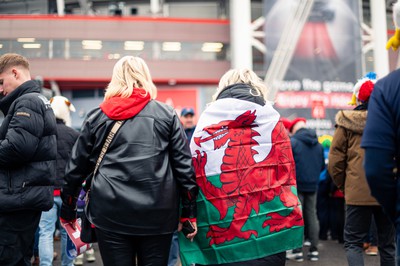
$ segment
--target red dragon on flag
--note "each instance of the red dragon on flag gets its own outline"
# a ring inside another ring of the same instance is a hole
[[[303,235],[303,222],[299,199],[296,192],[295,167],[289,138],[283,125],[279,120],[279,115],[271,106],[263,107],[253,103],[232,99],[218,100],[203,113],[196,128],[191,146],[197,182],[200,188],[198,223],[199,232],[195,239],[198,249],[183,243],[181,258],[183,264],[196,263],[204,264],[213,263],[222,263],[246,260],[265,256],[300,246]],[[238,251],[237,258],[230,257],[229,246],[240,245],[241,249],[247,245],[246,240],[251,246],[247,246],[246,255]],[[232,112],[227,111],[225,106],[232,106]],[[255,242],[259,241],[260,248],[255,248]],[[184,254],[186,249],[195,255]],[[273,241],[276,247],[268,249]],[[276,241],[282,242],[282,246],[277,245]],[[223,253],[228,250],[229,257]],[[215,208],[218,214],[212,214]],[[209,111],[213,116],[207,115]],[[290,244],[285,241],[292,240]],[[243,104],[243,108],[237,107]]]

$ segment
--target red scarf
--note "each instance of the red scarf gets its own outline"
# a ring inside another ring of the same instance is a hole
[[[144,89],[140,88],[135,88],[132,94],[129,98],[115,97],[109,99],[100,104],[101,109],[110,119],[117,120],[123,120],[134,117],[136,115],[145,107],[150,100],[150,96]]]

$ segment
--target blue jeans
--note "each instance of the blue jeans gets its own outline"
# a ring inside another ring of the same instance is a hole
[[[363,245],[364,240],[369,233],[372,217],[373,216],[376,224],[378,241],[378,247],[380,259],[380,266],[395,266],[395,230],[393,224],[385,214],[381,206],[366,206],[346,205],[346,217],[344,237],[344,245],[349,266],[364,266]]]
[[[175,231],[173,234],[172,238],[170,251],[169,255],[168,266],[175,266],[177,263],[179,255],[179,248],[178,235],[178,231]]]
[[[60,196],[54,196],[54,203],[53,208],[46,212],[42,212],[41,218],[39,224],[40,231],[39,232],[39,248],[40,266],[52,266],[53,259],[54,245],[53,245],[56,222],[58,221],[61,207],[62,201]],[[61,266],[73,266],[73,260],[69,259],[66,254],[66,250],[67,234],[64,228],[60,227],[61,239]]]
[[[303,214],[305,225],[305,230],[309,239],[311,243],[311,248],[317,248],[319,239],[319,224],[317,216],[317,192],[297,192],[303,209]]]

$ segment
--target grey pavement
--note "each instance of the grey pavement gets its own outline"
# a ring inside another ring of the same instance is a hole
[[[304,247],[303,250],[305,257],[304,261],[302,262],[287,261],[286,266],[343,266],[347,265],[347,261],[345,255],[344,249],[342,244],[340,244],[336,241],[326,240],[328,241],[320,241],[318,248],[319,248],[320,259],[316,262],[307,261],[306,256],[308,248]],[[369,256],[365,255],[364,258],[365,266],[375,266],[380,265],[379,256]],[[97,244],[94,244],[95,253],[96,261],[92,263],[85,262],[84,265],[87,266],[102,266],[103,264],[101,260],[100,255]],[[55,266],[61,266],[60,255],[60,242],[56,240],[55,245],[55,250],[59,255],[58,259],[52,264]]]
[[[306,266],[341,266],[348,265],[347,262],[344,249],[343,244],[339,244],[338,241],[327,240],[325,241],[319,241],[318,249],[319,253],[319,261],[314,262],[307,260],[308,247],[303,247],[304,260],[303,262],[287,261],[286,266],[301,266],[299,265]],[[364,266],[376,266],[380,265],[379,255],[377,256],[370,256],[364,255]]]

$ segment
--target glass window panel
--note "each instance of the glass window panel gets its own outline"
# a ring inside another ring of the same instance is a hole
[[[70,40],[69,45],[70,45],[70,49],[69,53],[71,58],[76,58],[85,60],[98,59],[103,58],[103,45],[101,41],[100,44],[89,44],[85,46],[83,43],[84,40]]]
[[[66,53],[66,40],[53,40],[53,58],[65,58]]]
[[[98,89],[98,97],[103,98],[105,93],[105,89],[104,88],[102,89]]]
[[[35,39],[26,42],[24,41],[11,40],[11,48],[12,52],[20,54],[28,58],[48,58],[49,48],[49,44],[48,40],[39,40]]]
[[[187,60],[214,61],[220,61],[229,60],[229,44],[224,44],[218,49],[212,50],[208,45],[206,49],[203,42],[196,43],[192,42],[176,42],[166,43],[161,41],[155,42],[148,42],[137,40],[109,41],[93,40],[92,44],[86,45],[83,40],[56,39],[52,40],[35,39],[28,42],[19,42],[15,39],[11,40],[4,39],[0,41],[0,53],[13,52],[18,53],[30,58],[54,58],[77,59],[87,60],[98,59],[108,59],[117,60],[124,56],[130,55],[135,56],[139,56],[146,60],[174,60],[178,61]],[[210,42],[211,46],[216,43]]]
[[[11,41],[9,40],[4,39],[0,39],[0,54],[2,54],[12,52],[11,45]]]
[[[78,98],[93,98],[95,95],[95,90],[90,90],[92,89],[88,90],[84,89],[85,90],[73,90],[72,93],[72,97],[73,99]]]

